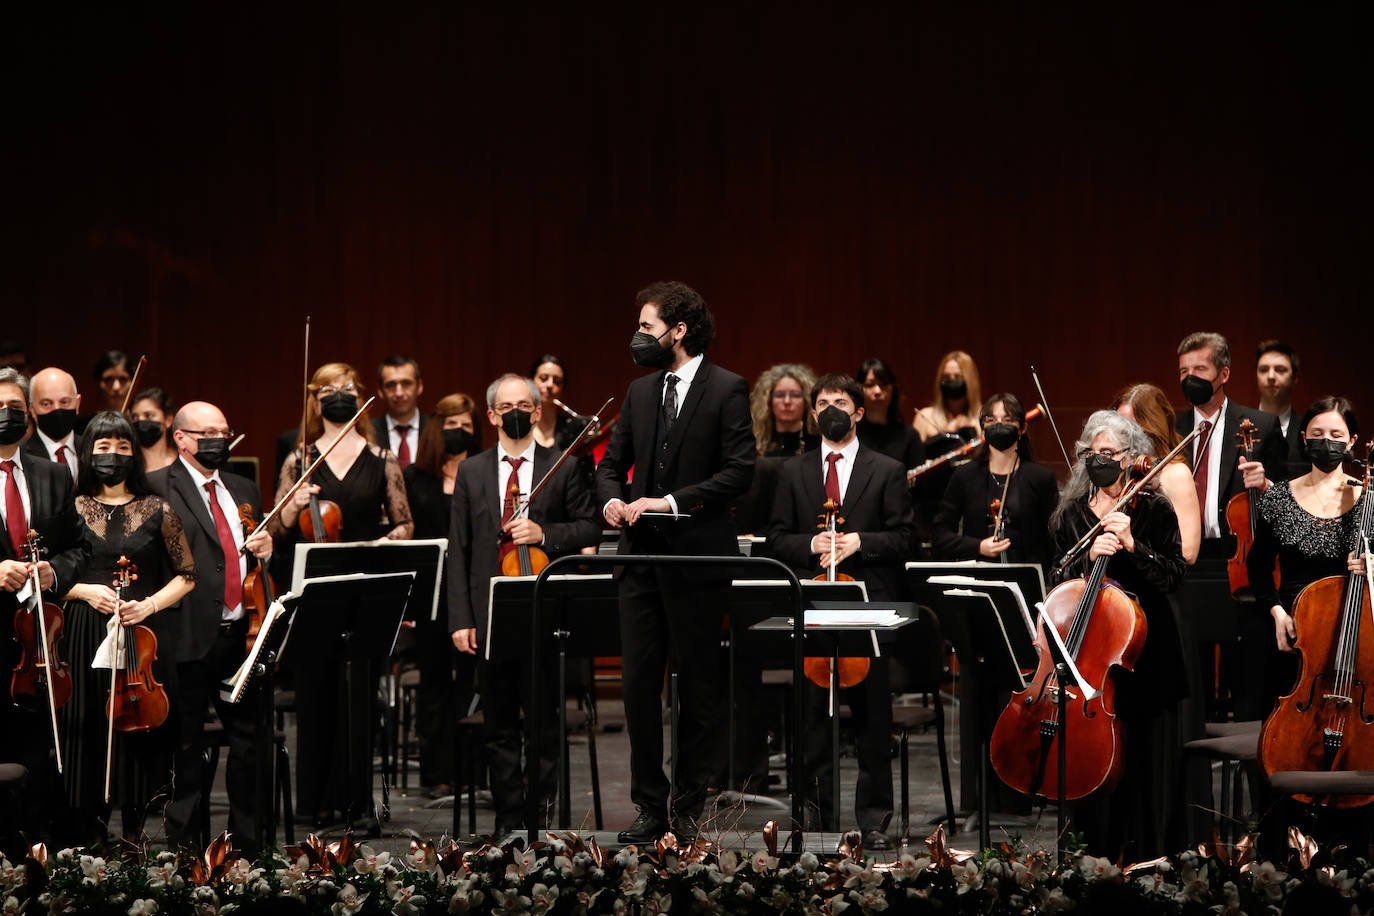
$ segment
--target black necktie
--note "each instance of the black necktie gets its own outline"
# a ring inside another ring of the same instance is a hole
[[[667,373],[665,380],[666,387],[663,407],[666,424],[666,429],[670,429],[675,421],[677,413],[677,400],[676,385],[679,379],[673,373]]]

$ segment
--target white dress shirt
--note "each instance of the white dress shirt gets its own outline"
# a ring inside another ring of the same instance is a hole
[[[411,459],[413,462],[418,452],[418,442],[420,415],[418,410],[407,423],[409,428],[405,435]],[[385,414],[388,432],[389,446],[393,454],[400,455],[401,434],[396,430],[399,422],[389,414]]]
[[[52,440],[39,429],[35,427],[39,440],[46,451],[50,460],[61,463],[58,457],[58,449],[65,449],[68,468],[75,482],[78,471],[77,454],[74,447],[74,432],[70,432],[61,440]]]
[[[235,543],[239,580],[245,578],[248,571],[248,557],[242,550],[246,535],[239,517],[238,507],[223,481],[217,469],[208,478],[188,463],[182,455],[178,459],[194,483],[203,505],[213,523],[214,515],[210,505],[209,494],[205,488],[206,483],[213,481],[215,485],[216,501],[224,514]],[[239,620],[245,615],[242,603],[230,609],[221,602],[222,621]],[[226,577],[230,574],[230,563],[226,562]]]
[[[842,503],[846,495],[859,444],[857,435],[848,444],[837,450],[833,448],[829,442],[823,442],[820,450],[820,469],[822,489],[829,469],[829,462],[828,455],[836,453],[841,454],[841,459],[835,463]]]
[[[1203,416],[1198,408],[1194,408],[1194,429],[1204,420],[1212,422],[1214,426],[1209,432],[1209,441],[1207,457],[1207,468],[1208,480],[1205,504],[1201,507],[1203,527],[1202,538],[1220,538],[1223,534],[1219,528],[1219,505],[1222,472],[1221,461],[1221,453],[1223,449],[1226,412],[1230,398],[1224,399],[1217,412],[1211,417]],[[1203,444],[1199,440],[1195,445],[1194,456]]]
[[[32,508],[21,456],[21,449],[16,448],[15,452],[11,459],[14,463],[14,475],[21,499],[26,522],[31,526],[32,514]],[[0,519],[7,527],[9,519],[5,515],[5,500],[3,495],[8,485],[8,473],[0,468]]]
[[[693,357],[678,370],[668,370],[668,373],[674,375],[677,380],[675,385],[676,407],[679,415],[681,411],[691,384],[701,365],[703,358],[702,354]],[[674,515],[678,514],[678,507],[672,494],[667,494],[665,498],[669,504],[670,510]],[[660,397],[661,405],[666,402],[667,387],[665,374],[665,382]]]
[[[532,438],[526,450],[521,455],[511,455],[498,441],[497,450],[500,505],[504,512],[505,495],[508,489],[511,469],[511,464],[504,459],[508,457],[525,459],[518,469],[518,482],[522,497],[527,497],[533,488],[535,445]],[[524,517],[529,517],[527,512]]]
[[[1290,424],[1293,417],[1293,412],[1291,407],[1283,413],[1278,415],[1278,423],[1282,436],[1286,438],[1288,434]]]

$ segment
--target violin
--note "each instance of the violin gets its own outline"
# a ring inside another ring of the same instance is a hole
[[[1257,761],[1267,775],[1281,771],[1341,771],[1374,769],[1374,693],[1370,689],[1374,668],[1374,626],[1361,626],[1371,613],[1370,588],[1371,570],[1367,559],[1364,571],[1322,578],[1302,589],[1291,610],[1297,635],[1295,646],[1302,664],[1294,690],[1280,699],[1262,727]],[[1367,447],[1357,548],[1367,554],[1374,531],[1374,498],[1369,497],[1371,480],[1368,462],[1372,448]],[[1322,800],[1337,808],[1355,808],[1374,801],[1372,795],[1335,795]],[[1313,802],[1310,796],[1296,796],[1300,802]]]
[[[908,469],[906,473],[908,486],[914,485],[918,480],[936,470],[973,453],[984,444],[984,439],[979,436],[944,454],[926,461],[914,468]],[[1044,410],[1043,405],[1038,404],[1026,412],[1025,420],[1028,422],[1041,416]]]
[[[991,537],[995,540],[1001,540],[1005,538],[1007,497],[1011,478],[1015,471],[1016,465],[1014,465],[1012,470],[1008,473],[1004,482],[1001,495],[992,499],[989,508],[993,521]],[[1004,564],[1009,562],[1008,551],[1003,550],[998,556],[998,561]]]
[[[298,526],[304,539],[316,543],[336,543],[341,541],[341,535],[343,516],[340,506],[331,500],[321,499],[312,493],[309,497],[308,508],[299,515]],[[304,467],[304,459],[300,464]]]
[[[1060,736],[1066,727],[1072,742],[1062,789],[1064,800],[1078,800],[1101,790],[1110,791],[1119,781],[1124,765],[1121,729],[1115,713],[1115,685],[1109,674],[1114,666],[1132,670],[1143,648],[1148,630],[1144,611],[1132,597],[1104,576],[1111,556],[1098,556],[1087,576],[1063,581],[1050,592],[1041,608],[1040,625],[1034,642],[1040,656],[1035,674],[1026,687],[1013,693],[991,735],[990,758],[995,772],[1010,787],[1024,794],[1057,797],[1057,779],[1046,780],[1049,763],[1057,758]],[[1060,635],[1065,654],[1083,678],[1061,681],[1056,670],[1056,647],[1052,649],[1046,623]],[[1151,475],[1149,458],[1141,457],[1131,471],[1141,478],[1127,490],[1132,501]],[[1059,708],[1061,691],[1067,698],[1061,723]],[[1121,501],[1111,511],[1122,508]]]
[[[149,627],[142,625],[124,625],[115,611],[115,645],[111,671],[111,685],[107,709],[108,725],[105,800],[109,802],[113,749],[113,738],[115,730],[128,733],[147,732],[163,724],[168,716],[169,704],[165,690],[153,675],[152,666],[157,657],[157,637]],[[125,591],[137,580],[137,568],[126,556],[120,556],[113,584],[116,596],[116,607],[123,603]]]
[[[248,615],[249,625],[247,635],[246,651],[250,651],[261,629],[269,608],[276,600],[275,586],[267,569],[258,560],[245,577],[242,589],[243,606]],[[243,503],[238,508],[240,520],[245,532],[252,532],[256,525],[253,518],[252,507],[249,503]]]
[[[1244,492],[1236,494],[1228,501],[1225,514],[1228,526],[1236,538],[1236,549],[1234,555],[1227,560],[1228,579],[1233,596],[1237,596],[1250,585],[1247,567],[1247,558],[1253,544],[1257,525],[1259,488],[1247,488]],[[1248,417],[1241,421],[1236,435],[1237,441],[1245,460],[1253,462],[1256,443],[1257,427]],[[1276,558],[1275,573],[1277,577],[1278,567]]]
[[[821,520],[817,527],[831,534],[829,557],[830,562],[824,573],[814,577],[815,581],[837,582],[854,581],[854,577],[837,571],[835,536],[838,532],[838,526],[845,522],[838,515],[840,507],[833,499],[827,499],[819,516]],[[863,681],[869,673],[871,662],[868,657],[839,657],[837,669],[837,685],[842,688],[852,687]],[[804,661],[804,672],[808,679],[822,688],[829,689],[831,684],[832,664],[835,660],[830,657],[806,657]]]
[[[21,657],[12,674],[11,695],[16,699],[27,696],[46,702],[51,718],[58,773],[62,773],[62,756],[56,711],[70,700],[73,682],[69,667],[59,656],[58,649],[64,626],[64,616],[61,608],[55,603],[43,600],[38,571],[41,551],[40,536],[37,531],[29,529],[25,545],[26,560],[30,565],[31,602],[21,605],[15,612],[14,633],[21,650]]]

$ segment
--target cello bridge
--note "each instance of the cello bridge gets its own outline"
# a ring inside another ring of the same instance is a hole
[[[1325,701],[1333,701],[1339,706],[1345,706],[1350,704],[1354,701],[1350,697],[1339,694],[1324,694],[1322,698]]]

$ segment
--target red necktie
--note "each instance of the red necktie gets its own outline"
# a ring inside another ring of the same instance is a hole
[[[511,470],[505,494],[501,524],[502,528],[511,520],[514,515],[516,504],[521,492],[519,483],[518,472],[525,459],[520,457],[507,457],[503,459],[511,465]]]
[[[5,499],[5,517],[10,540],[17,558],[22,559],[27,538],[28,527],[21,496],[16,479],[14,460],[2,460],[0,464],[0,468],[6,472]]]
[[[211,512],[225,561],[224,603],[231,611],[242,603],[242,580],[239,575],[241,568],[239,561],[239,552],[225,515],[217,500],[214,480],[209,480],[204,485],[208,493]]]
[[[829,464],[825,481],[825,490],[827,499],[832,500],[838,508],[842,501],[837,468],[837,462],[843,458],[842,453],[832,452],[825,457]]]
[[[399,445],[397,451],[397,457],[399,466],[403,470],[411,464],[412,458],[407,439],[409,430],[412,427],[408,424],[398,424],[395,428],[399,438]]]
[[[1199,438],[1197,471],[1195,475],[1195,480],[1200,510],[1205,514],[1209,479],[1208,464],[1210,437],[1211,421],[1204,420],[1199,423]]]
[[[66,455],[66,448],[63,444],[58,444],[56,452],[56,461],[63,466],[71,469]]]

